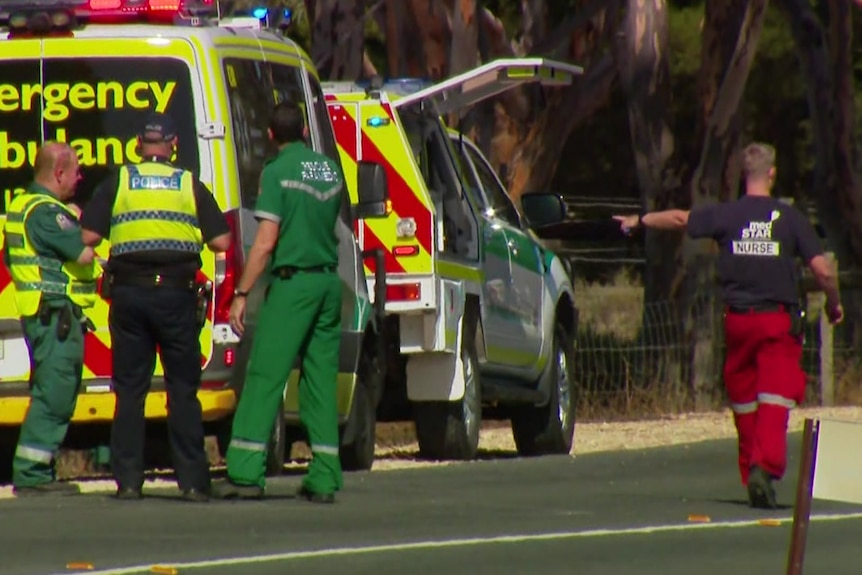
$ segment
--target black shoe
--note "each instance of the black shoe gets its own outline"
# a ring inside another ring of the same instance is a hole
[[[258,486],[248,485],[241,485],[233,483],[228,479],[213,482],[211,493],[213,497],[221,499],[261,499],[264,495],[264,489]]]
[[[141,488],[123,487],[119,487],[114,497],[119,500],[139,500],[143,497]]]
[[[205,490],[194,488],[183,490],[182,495],[182,499],[189,502],[202,503],[209,501],[209,492]]]
[[[772,479],[766,471],[757,466],[753,466],[749,472],[748,486],[749,502],[751,507],[761,509],[775,509],[778,507],[774,488],[772,484]]]
[[[312,491],[303,485],[297,490],[297,497],[302,498],[312,503],[331,504],[335,502],[335,497],[334,493],[317,493]]]
[[[13,487],[13,494],[18,497],[53,495],[76,495],[80,493],[79,487],[75,484],[54,481],[32,486],[17,486]]]

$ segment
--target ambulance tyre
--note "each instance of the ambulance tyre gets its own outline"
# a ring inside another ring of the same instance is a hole
[[[267,456],[265,470],[266,477],[274,477],[282,474],[286,459],[288,449],[292,448],[292,441],[288,442],[288,433],[285,422],[283,407],[279,406],[267,449]]]
[[[518,406],[512,416],[512,429],[517,451],[522,456],[529,456],[555,454],[569,454],[572,448],[575,424],[576,398],[576,388],[573,374],[574,364],[574,350],[572,338],[562,326],[558,324],[554,335],[554,353],[547,377],[551,377],[550,386],[550,400],[544,406]]]
[[[340,450],[341,467],[345,471],[357,471],[368,470],[372,468],[375,456],[376,428],[376,412],[378,400],[382,392],[385,376],[383,365],[375,352],[376,334],[369,332],[373,337],[367,338],[359,362],[359,367],[348,420],[343,429]]]
[[[465,391],[461,399],[453,401],[423,401],[413,403],[414,420],[421,458],[434,460],[473,460],[477,455],[481,424],[482,411],[478,356],[476,346],[476,326],[478,318],[477,308],[468,304],[463,322],[460,355],[465,385]]]

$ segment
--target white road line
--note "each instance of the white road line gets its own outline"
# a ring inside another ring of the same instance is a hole
[[[423,549],[446,548],[500,544],[550,541],[570,539],[633,535],[646,535],[660,533],[729,528],[743,528],[761,526],[764,519],[779,521],[783,524],[792,523],[792,517],[768,517],[752,520],[724,521],[705,523],[688,523],[625,528],[554,532],[542,534],[518,534],[503,536],[420,541],[416,542],[352,547],[342,547],[206,560],[194,562],[156,564],[175,568],[181,572],[185,570],[222,567],[317,558],[405,551]],[[150,564],[111,569],[89,571],[89,575],[132,575],[142,573],[149,573],[155,564]],[[862,519],[862,512],[852,513],[813,515],[809,518],[811,522],[820,522]]]

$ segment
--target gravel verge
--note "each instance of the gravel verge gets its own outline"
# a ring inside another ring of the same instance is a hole
[[[576,427],[573,456],[606,451],[633,450],[692,443],[701,441],[736,437],[731,413],[727,410],[717,412],[684,414],[648,420],[615,422],[581,422]],[[454,462],[431,462],[417,459],[418,447],[411,423],[378,424],[377,458],[372,472],[384,472],[388,470],[462,464]],[[480,458],[485,459],[514,456],[515,448],[508,421],[491,421],[484,425],[480,440]],[[862,423],[862,406],[847,407],[810,407],[794,410],[791,414],[789,426],[791,432],[800,431],[806,418],[837,419]],[[111,492],[115,487],[113,481],[102,476],[85,479],[71,479],[85,492]],[[287,472],[300,473],[310,454],[304,444],[296,444],[291,452],[293,462],[287,466]],[[176,486],[166,471],[153,473],[144,488]],[[0,486],[0,499],[13,497],[10,485]],[[221,464],[214,452],[214,445],[209,445],[215,470],[220,468]]]

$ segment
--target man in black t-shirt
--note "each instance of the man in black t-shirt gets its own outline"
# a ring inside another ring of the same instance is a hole
[[[797,256],[806,263],[826,296],[826,313],[833,324],[843,320],[835,273],[825,257],[813,227],[800,211],[771,197],[775,176],[775,149],[768,144],[754,143],[746,147],[743,157],[746,194],[736,201],[698,207],[690,211],[676,210],[648,213],[641,216],[614,216],[626,232],[640,226],[658,229],[685,229],[693,239],[711,238],[719,244],[718,272],[725,306],[725,330],[726,350],[724,380],[738,432],[739,466],[742,482],[748,489],[752,507],[773,508],[777,506],[772,481],[783,477],[786,465],[786,436],[789,411],[804,400],[806,377],[800,366],[802,348],[802,318],[800,312],[799,276],[796,261]]]

